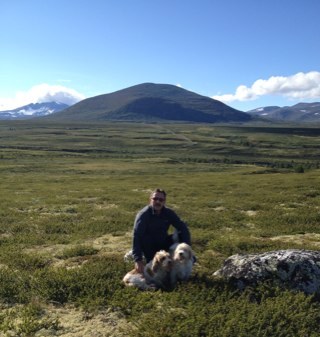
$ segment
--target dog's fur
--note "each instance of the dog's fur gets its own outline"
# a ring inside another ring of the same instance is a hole
[[[163,250],[161,250],[155,254],[154,259],[145,265],[143,275],[139,273],[134,269],[126,274],[123,279],[124,284],[127,286],[134,286],[142,290],[154,290],[159,288],[163,289],[167,289],[170,284],[170,273],[172,266],[172,260],[169,253]]]
[[[171,286],[175,286],[178,281],[184,281],[188,280],[191,274],[193,266],[193,257],[194,255],[192,249],[189,244],[183,243],[178,243],[180,244],[175,244],[170,247],[170,250],[173,261],[173,264],[170,277],[171,279]]]

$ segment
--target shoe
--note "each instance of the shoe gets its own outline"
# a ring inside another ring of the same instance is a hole
[[[134,261],[133,253],[132,250],[128,251],[124,256],[124,261],[126,262],[130,262]]]

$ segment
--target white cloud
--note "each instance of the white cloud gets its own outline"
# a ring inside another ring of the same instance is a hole
[[[58,85],[40,84],[32,87],[29,91],[20,91],[16,93],[14,97],[0,97],[0,111],[13,109],[32,103],[38,103],[49,102],[54,101],[71,105],[85,98],[82,94],[73,89]]]
[[[235,101],[245,101],[258,99],[260,96],[273,95],[282,96],[291,99],[315,99],[320,98],[320,72],[313,71],[306,73],[301,72],[288,77],[278,76],[273,76],[266,80],[262,79],[256,80],[250,88],[244,85],[239,86],[234,94],[215,95],[212,98],[228,103]]]

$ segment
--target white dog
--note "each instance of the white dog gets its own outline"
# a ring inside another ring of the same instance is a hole
[[[192,249],[189,244],[183,243],[175,244],[170,247],[170,250],[173,261],[173,264],[170,277],[171,279],[171,286],[175,286],[178,281],[184,281],[188,280],[191,274],[193,266],[194,260],[193,256],[194,256]]]
[[[155,254],[154,259],[145,265],[143,275],[139,273],[134,269],[126,274],[123,279],[124,284],[127,286],[134,286],[142,290],[154,290],[160,288],[165,289],[169,287],[170,281],[170,273],[172,266],[172,260],[169,253],[163,250],[161,250]]]

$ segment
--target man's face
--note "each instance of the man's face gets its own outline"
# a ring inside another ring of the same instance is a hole
[[[153,193],[150,199],[150,203],[153,208],[157,214],[158,213],[159,213],[165,204],[165,195],[164,197],[163,193],[155,192],[157,193]]]

